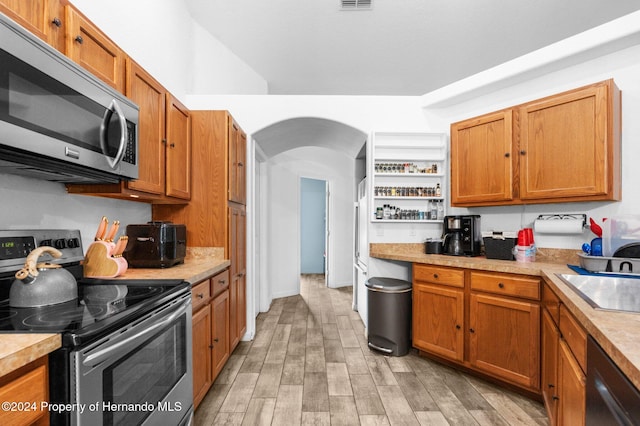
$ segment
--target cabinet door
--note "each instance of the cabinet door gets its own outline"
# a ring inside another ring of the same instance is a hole
[[[98,78],[123,94],[125,87],[125,71],[124,52],[94,25],[70,5],[65,6],[66,14],[66,26],[65,30],[66,44],[65,52],[68,57],[89,71]]]
[[[229,290],[225,290],[216,297],[212,303],[213,311],[212,338],[212,360],[213,376],[214,380],[223,368],[230,355],[229,342]]]
[[[512,128],[513,110],[505,110],[456,123],[451,125],[451,191],[452,205],[479,204],[486,202],[505,202],[514,199],[513,184],[513,158],[512,154],[513,140]]]
[[[139,141],[138,153],[139,175],[138,179],[127,183],[129,189],[137,190],[153,194],[164,195],[165,189],[165,90],[156,80],[134,61],[128,58],[127,62],[126,96],[136,103],[139,107],[138,143]]]
[[[49,13],[48,6],[49,0],[33,0],[29,1],[19,0],[2,0],[0,3],[0,11],[4,13],[35,35],[45,41],[48,41],[49,21]]]
[[[469,360],[472,366],[500,378],[534,389],[539,389],[540,361],[540,308],[537,304],[481,294],[472,293],[470,297],[469,340]]]
[[[418,348],[456,361],[462,361],[464,354],[464,294],[462,290],[442,286],[419,284],[415,283],[413,289],[413,331],[413,345]]]
[[[48,370],[48,358],[44,356],[0,378],[0,400],[3,404],[7,404],[11,407],[24,407],[28,408],[14,411],[6,408],[0,411],[0,424],[5,425],[49,425],[49,412],[41,403],[49,401]]]
[[[246,330],[246,244],[245,240],[246,232],[246,213],[243,206],[235,204],[231,204],[229,208],[229,254],[231,263],[230,272],[230,343],[230,349],[233,350],[236,346]]]
[[[166,160],[166,195],[169,196],[188,200],[191,196],[191,121],[190,114],[187,108],[171,95],[167,94],[166,107],[167,120],[166,123],[166,137],[167,141]]]
[[[192,343],[193,353],[192,357],[193,363],[193,384],[194,406],[196,408],[211,386],[212,382],[212,367],[211,358],[212,354],[211,345],[212,320],[211,315],[211,305],[207,304],[192,315]]]
[[[561,339],[559,345],[558,368],[559,401],[558,414],[558,425],[585,425],[586,393],[586,377],[565,341]]]
[[[541,351],[542,357],[541,388],[543,399],[549,419],[549,424],[553,426],[557,424],[558,398],[558,377],[557,373],[558,367],[558,354],[560,334],[557,327],[552,318],[552,316],[547,310],[543,310],[542,323],[542,346]]]
[[[236,202],[242,204],[246,204],[246,169],[245,165],[246,159],[246,136],[233,119],[229,116],[229,134],[228,136],[229,142],[229,201]]]
[[[619,161],[617,152],[619,143],[614,143],[615,137],[613,132],[616,127],[612,113],[613,97],[617,97],[614,93],[612,81],[608,81],[525,104],[520,107],[520,196],[521,200],[550,199],[576,199],[585,198],[589,200],[608,199],[619,199],[619,178],[614,175],[614,171],[620,168],[613,163]]]

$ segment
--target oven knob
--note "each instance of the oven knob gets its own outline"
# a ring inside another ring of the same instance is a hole
[[[78,238],[71,238],[67,240],[67,247],[72,248],[76,248],[80,246],[80,243]]]
[[[54,247],[58,249],[64,249],[66,246],[66,241],[63,239],[58,239],[54,241]]]
[[[43,239],[45,240],[41,240],[39,245],[42,246],[52,246],[52,240],[50,239]]]

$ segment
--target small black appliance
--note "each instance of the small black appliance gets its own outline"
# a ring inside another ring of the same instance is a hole
[[[462,215],[458,216],[445,216],[444,220],[443,237],[443,254],[458,256],[479,256],[481,253],[481,240],[482,242],[480,223],[480,215]]]
[[[170,267],[184,262],[186,254],[186,227],[182,224],[174,224],[170,222],[156,221],[151,221],[146,224],[130,225],[126,226],[126,233],[128,237],[128,243],[123,255],[126,259],[130,267],[137,268],[161,268]]]

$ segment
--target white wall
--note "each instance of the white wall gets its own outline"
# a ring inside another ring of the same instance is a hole
[[[3,203],[0,213],[0,229],[24,229],[29,228],[50,229],[77,229],[81,231],[84,252],[93,241],[99,223],[103,215],[107,217],[110,223],[117,219],[121,222],[121,230],[117,235],[123,235],[127,224],[147,223],[151,216],[151,209],[149,205],[143,203],[114,200],[103,198],[67,194],[64,185],[57,183],[38,180],[19,176],[0,174],[0,199]]]
[[[327,180],[331,194],[328,209],[331,235],[327,244],[329,272],[328,283],[330,287],[339,287],[352,284],[352,267],[353,201],[355,197],[353,184],[354,168],[354,161],[346,156],[331,150],[315,147],[301,147],[282,153],[270,159],[268,163],[267,192],[267,259],[261,259],[267,266],[267,274],[272,296],[275,298],[299,294],[300,257],[299,253],[300,235],[300,177]]]

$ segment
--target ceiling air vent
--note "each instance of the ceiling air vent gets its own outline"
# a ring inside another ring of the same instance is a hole
[[[368,10],[372,8],[372,0],[341,0],[341,10]]]

